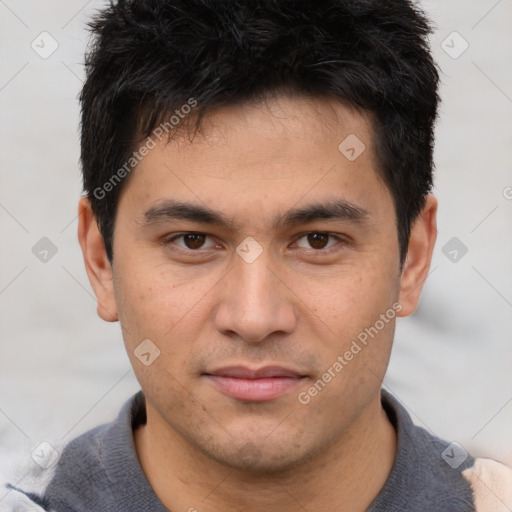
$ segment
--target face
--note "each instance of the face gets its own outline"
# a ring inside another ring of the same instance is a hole
[[[388,362],[401,286],[395,212],[391,195],[376,171],[371,120],[349,108],[327,100],[278,97],[266,103],[222,109],[208,116],[201,130],[191,142],[187,137],[156,146],[138,165],[121,193],[115,225],[112,293],[103,291],[103,309],[120,319],[127,351],[147,400],[148,416],[162,431],[180,437],[193,449],[227,466],[242,469],[282,470],[311,457],[345,435],[377,397]],[[350,136],[348,147],[339,144]]]

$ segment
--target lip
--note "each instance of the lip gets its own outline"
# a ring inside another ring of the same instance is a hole
[[[299,385],[306,376],[299,373],[293,370],[277,366],[269,366],[257,369],[252,369],[241,366],[231,366],[208,372],[203,374],[219,391],[235,399],[244,401],[257,402],[272,400],[277,398],[283,395]]]

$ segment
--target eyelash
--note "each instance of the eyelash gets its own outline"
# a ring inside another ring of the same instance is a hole
[[[336,246],[345,244],[346,240],[340,236],[328,232],[320,231],[309,231],[298,236],[294,244],[298,242],[299,240],[312,234],[319,234],[326,235],[337,240],[339,242],[324,249],[304,249],[321,255],[329,254],[332,251],[340,249]],[[167,238],[162,241],[163,246],[167,247],[174,245],[174,241],[187,235],[191,235],[195,234],[200,235],[204,235],[207,237],[211,237],[207,233],[191,231],[175,234],[171,237]],[[172,250],[184,252],[188,255],[195,254],[199,255],[205,251],[204,249],[185,249],[176,245]],[[298,248],[303,249],[305,248]]]

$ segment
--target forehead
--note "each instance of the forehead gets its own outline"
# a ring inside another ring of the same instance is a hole
[[[330,158],[334,165],[340,152],[339,144],[348,137],[359,144],[359,149],[364,145],[366,150],[366,163],[373,158],[373,133],[371,116],[333,99],[280,95],[236,106],[229,106],[212,112],[205,117],[197,134],[192,143],[183,133],[170,142],[173,149],[184,155],[194,153],[197,160],[199,144],[206,159],[223,151],[222,160],[229,161],[236,175],[240,175],[243,170],[254,167],[260,177],[277,178],[272,172],[265,173],[265,169],[269,170],[268,166],[258,168],[262,161],[279,163],[296,160],[316,158],[322,153],[326,160]]]
[[[262,101],[219,109],[205,116],[199,131],[190,138],[185,131],[169,141],[158,142],[140,162],[125,185],[120,202],[128,202],[146,209],[157,203],[170,198],[207,205],[226,212],[251,208],[256,212],[268,211],[271,203],[277,208],[281,205],[296,204],[306,199],[310,202],[319,202],[328,196],[330,201],[338,195],[367,210],[368,202],[378,207],[377,195],[390,195],[378,176],[374,148],[372,122],[370,116],[333,100],[280,96]]]

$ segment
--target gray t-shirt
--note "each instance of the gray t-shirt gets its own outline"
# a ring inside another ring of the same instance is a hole
[[[153,491],[142,470],[134,447],[133,430],[146,421],[145,402],[144,395],[140,391],[126,403],[115,421],[91,430],[65,445],[57,462],[47,469],[40,468],[37,474],[28,476],[20,482],[7,484],[10,492],[0,503],[0,512],[145,512],[167,512]],[[504,505],[503,510],[511,510],[505,500],[510,499],[508,491],[512,490],[512,471],[495,461],[488,461],[484,471],[475,472],[475,460],[459,445],[446,442],[430,434],[422,428],[414,425],[404,407],[387,390],[382,390],[382,404],[397,433],[397,455],[392,471],[384,487],[367,512],[483,512],[499,510],[483,498],[493,500],[497,507]],[[487,489],[491,491],[489,496],[483,496]],[[483,504],[477,508],[476,502]]]

